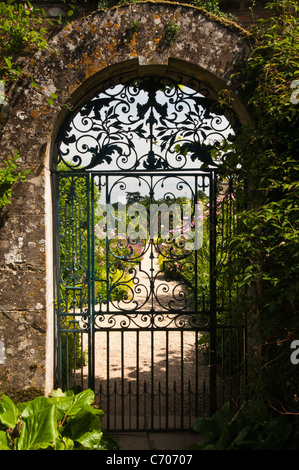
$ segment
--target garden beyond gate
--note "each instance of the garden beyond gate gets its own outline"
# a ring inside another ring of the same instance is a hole
[[[176,80],[153,75],[140,78],[119,77],[113,82],[102,83],[93,98],[69,114],[60,130],[56,143],[55,167],[53,171],[56,199],[56,287],[57,349],[57,385],[64,388],[75,386],[94,388],[100,406],[106,413],[104,424],[108,430],[145,430],[190,429],[195,417],[210,415],[227,399],[238,400],[244,378],[244,321],[237,317],[238,288],[228,282],[229,261],[226,257],[226,245],[237,226],[233,175],[222,179],[220,170],[231,147],[234,118],[227,109],[212,99],[208,85],[182,75]]]

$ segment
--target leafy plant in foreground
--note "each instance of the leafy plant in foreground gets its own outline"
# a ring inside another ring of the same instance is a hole
[[[49,398],[40,396],[27,403],[15,404],[7,395],[3,394],[0,401],[0,450],[37,450],[41,449],[54,450],[100,450],[117,449],[117,444],[109,437],[105,437],[101,427],[101,418],[105,415],[103,411],[92,406],[95,397],[93,391],[89,389],[76,394],[71,390],[64,392],[60,389],[52,391]]]
[[[225,403],[222,409],[216,413],[209,419],[197,419],[194,424],[194,430],[201,434],[205,439],[196,444],[192,445],[192,448],[198,450],[283,450],[288,440],[292,430],[292,426],[284,416],[274,416],[269,412],[269,408],[261,401],[252,401],[244,404],[235,414],[231,410],[229,402]],[[293,441],[293,447],[296,442]]]

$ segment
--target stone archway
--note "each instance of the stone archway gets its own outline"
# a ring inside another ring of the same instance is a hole
[[[165,2],[161,3],[144,2],[93,13],[70,24],[50,40],[48,49],[35,54],[26,70],[27,78],[18,83],[11,99],[8,115],[1,138],[2,155],[9,156],[16,150],[20,153],[22,166],[31,171],[28,182],[15,186],[13,202],[5,211],[0,233],[1,241],[1,309],[0,338],[4,344],[6,361],[4,365],[13,371],[13,387],[20,389],[35,386],[49,392],[54,384],[54,354],[53,349],[54,327],[53,312],[54,298],[53,275],[52,200],[51,188],[50,165],[53,143],[58,130],[70,107],[74,108],[95,91],[100,75],[102,80],[130,70],[135,77],[153,70],[160,75],[184,72],[207,83],[215,93],[227,87],[236,62],[247,53],[246,33],[232,23],[219,21],[211,15],[205,16],[201,10],[187,6]],[[242,122],[246,122],[248,118],[244,107],[236,96],[232,96],[232,106]],[[180,31],[170,43],[167,39],[166,28],[170,21],[178,25]],[[50,106],[47,101],[54,92],[59,98]],[[31,74],[39,90],[30,88]],[[132,27],[138,24],[138,29]]]

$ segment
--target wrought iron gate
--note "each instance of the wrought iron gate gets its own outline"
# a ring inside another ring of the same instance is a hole
[[[151,77],[105,84],[93,99],[69,116],[57,139],[57,166],[54,172],[56,189],[57,271],[56,305],[57,309],[57,377],[59,386],[66,388],[77,385],[94,389],[100,405],[106,413],[106,427],[113,430],[190,428],[195,417],[213,413],[220,402],[232,396],[238,396],[243,375],[243,323],[236,320],[233,314],[237,297],[235,287],[226,285],[220,274],[223,266],[227,267],[224,245],[236,222],[232,179],[220,182],[217,168],[223,163],[231,129],[228,113],[210,99],[203,84],[183,77],[178,81]]]

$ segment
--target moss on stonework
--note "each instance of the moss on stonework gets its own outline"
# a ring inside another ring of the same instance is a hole
[[[9,396],[14,403],[21,403],[30,401],[39,396],[44,396],[44,393],[42,389],[35,387],[30,387],[25,389],[19,390],[9,390],[5,392],[7,396]]]
[[[205,16],[208,20],[216,22],[224,26],[239,35],[247,37],[251,36],[251,33],[245,29],[237,23],[229,19],[222,17],[217,16],[216,14],[212,13],[205,9],[194,5],[177,2],[174,2],[165,0],[154,1],[156,0],[138,0],[134,1],[134,5],[136,4],[171,5],[190,8],[198,11]],[[114,6],[114,7],[100,8],[96,11],[116,10],[122,8],[126,6],[132,5],[132,2],[123,3]]]

